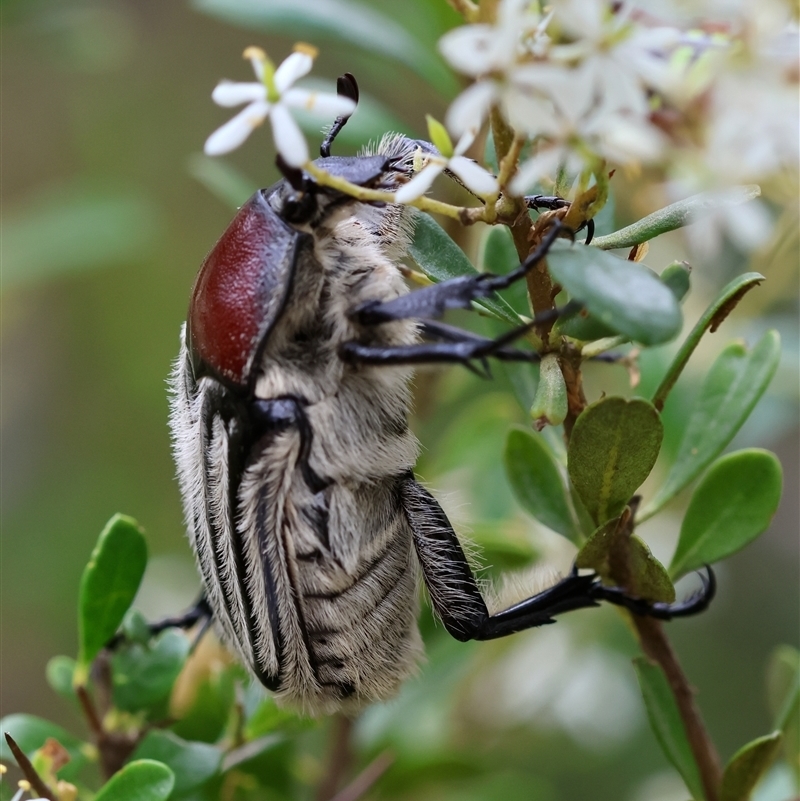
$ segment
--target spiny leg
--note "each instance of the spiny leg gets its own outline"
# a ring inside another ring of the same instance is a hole
[[[451,635],[462,641],[495,639],[523,630],[554,622],[555,616],[571,610],[596,606],[603,600],[622,606],[635,614],[650,616],[664,620],[699,613],[707,607],[714,595],[715,583],[711,569],[702,594],[683,603],[675,604],[652,603],[626,595],[623,589],[603,586],[595,574],[580,575],[576,570],[551,587],[500,612],[490,615],[457,537],[440,505],[413,477],[409,476],[402,485],[403,504],[413,533],[414,543],[434,609]]]
[[[539,210],[554,210],[569,207],[572,202],[557,196],[532,195],[523,197],[528,209]],[[589,219],[577,229],[579,231],[586,227],[587,233],[584,243],[586,245],[590,244],[595,234],[595,224],[593,219]]]

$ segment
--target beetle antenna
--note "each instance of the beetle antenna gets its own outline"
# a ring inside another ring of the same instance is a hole
[[[357,104],[359,99],[359,91],[356,79],[351,73],[345,73],[337,79],[337,94],[352,100]],[[331,146],[337,136],[349,119],[351,115],[337,117],[327,134],[320,148],[320,153],[321,157],[329,157]]]

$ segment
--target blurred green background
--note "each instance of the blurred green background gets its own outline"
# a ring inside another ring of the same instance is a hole
[[[460,84],[434,56],[421,62],[411,44],[423,50],[457,19],[442,0],[368,4],[396,26],[357,46],[330,36],[330,24],[293,33],[291,17],[273,17],[270,30],[255,31],[207,11],[289,6],[283,3],[140,0],[5,0],[2,7],[2,714],[30,711],[80,729],[77,712],[47,688],[43,671],[51,655],[75,652],[77,582],[100,528],[116,510],[135,516],[146,529],[153,558],[139,606],[150,616],[174,612],[194,598],[199,586],[185,537],[168,443],[166,382],[197,266],[250,190],[277,179],[265,131],[227,161],[238,173],[223,172],[200,155],[204,138],[230,115],[209,100],[218,79],[250,80],[250,67],[239,55],[250,44],[259,44],[279,61],[297,38],[322,46],[314,73],[332,87],[336,74],[354,71],[367,98],[338,152],[353,152],[358,141],[392,127],[423,136],[425,112],[441,117]],[[385,798],[683,800],[680,780],[665,762],[646,723],[629,657],[637,653],[634,641],[618,613],[607,609],[579,612],[555,626],[489,644],[460,645],[424,618],[430,661],[397,702],[369,710],[357,728],[357,743],[364,753],[390,742],[399,763],[380,785]],[[763,679],[768,655],[780,642],[798,643],[800,599],[798,532],[797,198],[777,185],[765,191],[783,231],[778,243],[750,262],[729,248],[714,265],[695,265],[693,291],[685,309],[691,323],[726,280],[750,266],[768,276],[715,335],[707,338],[664,412],[675,449],[682,413],[715,355],[735,336],[754,341],[768,325],[780,328],[786,353],[771,390],[731,447],[757,445],[777,450],[785,471],[784,501],[769,533],[719,568],[720,594],[709,613],[668,628],[725,759],[741,744],[771,730]],[[495,382],[480,381],[461,369],[421,373],[414,424],[425,449],[418,468],[460,528],[484,546],[493,575],[539,557],[563,571],[573,558],[570,546],[523,516],[505,483],[501,455],[508,425],[526,418],[500,368]],[[657,556],[668,560],[678,532],[680,502],[642,530]],[[619,181],[616,189],[618,223],[650,210],[646,193]],[[589,369],[588,396],[628,391],[622,368]],[[646,262],[657,270],[684,254],[677,234],[655,244]],[[655,382],[671,348],[643,356],[643,382]],[[365,28],[350,35],[369,37],[378,18],[361,17]],[[481,232],[473,231],[464,245],[474,250]]]

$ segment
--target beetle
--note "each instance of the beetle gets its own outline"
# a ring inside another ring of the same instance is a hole
[[[392,696],[422,658],[417,577],[421,574],[436,615],[454,638],[488,640],[551,622],[557,614],[607,601],[665,620],[705,609],[715,590],[711,572],[702,595],[678,604],[647,603],[575,570],[548,589],[499,612],[490,614],[455,531],[437,501],[412,474],[419,447],[408,426],[411,375],[415,364],[484,362],[488,357],[531,361],[537,354],[513,348],[511,343],[532,324],[491,340],[439,323],[445,308],[463,307],[515,282],[536,266],[562,230],[553,225],[539,247],[515,270],[501,276],[487,274],[459,277],[409,293],[398,263],[409,247],[414,211],[394,204],[372,205],[317,184],[309,175],[283,166],[284,179],[249,198],[203,262],[194,286],[171,382],[171,431],[188,532],[205,588],[205,601],[189,620],[210,612],[227,642],[263,685],[310,715],[350,709]],[[330,143],[345,121],[338,119],[314,164],[357,185],[393,192],[410,177],[417,152],[433,146],[399,135],[386,136],[371,152],[352,158],[329,156]]]

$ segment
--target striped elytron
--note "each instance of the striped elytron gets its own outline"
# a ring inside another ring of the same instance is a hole
[[[608,601],[663,618],[700,610],[712,594],[679,606],[651,605],[601,585],[595,575],[570,574],[551,588],[502,611],[490,615],[457,538],[439,504],[412,476],[419,446],[407,425],[412,364],[495,358],[531,360],[536,354],[507,347],[518,331],[493,342],[436,322],[446,307],[464,307],[521,277],[536,264],[559,231],[555,231],[518,269],[501,277],[488,274],[458,278],[408,294],[398,263],[408,246],[413,224],[410,208],[393,205],[375,207],[316,185],[308,175],[286,170],[287,178],[249,199],[205,260],[195,284],[172,381],[171,428],[189,535],[203,579],[207,601],[223,636],[259,680],[283,699],[314,715],[389,697],[415,668],[423,652],[416,621],[418,607],[417,577],[420,570],[434,609],[452,635],[461,640],[494,638],[552,621],[555,614]],[[359,185],[393,191],[409,177],[417,150],[431,145],[391,135],[369,156],[321,159],[316,164]]]

